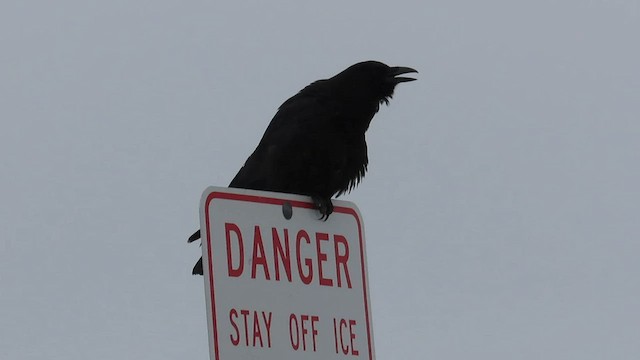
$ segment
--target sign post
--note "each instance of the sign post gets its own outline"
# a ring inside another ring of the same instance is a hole
[[[326,222],[321,220],[309,197],[269,192],[227,188],[210,187],[202,195],[200,211],[203,246],[203,262],[209,335],[210,355],[211,360],[259,359],[268,360],[308,359],[374,359],[374,352],[363,225],[358,209],[352,203],[333,200],[334,212]]]

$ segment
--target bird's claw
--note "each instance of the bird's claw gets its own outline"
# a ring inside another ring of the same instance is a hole
[[[325,199],[320,197],[314,196],[313,195],[312,199],[316,207],[319,211],[321,215],[320,220],[327,221],[330,215],[333,213],[334,207],[330,199]]]

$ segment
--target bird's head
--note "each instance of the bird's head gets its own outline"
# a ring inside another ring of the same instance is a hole
[[[338,74],[333,78],[339,81],[343,84],[343,88],[348,90],[348,97],[366,100],[374,100],[379,102],[388,104],[390,98],[392,98],[395,87],[399,83],[417,80],[415,78],[398,76],[409,73],[418,73],[418,71],[412,68],[399,66],[391,67],[383,63],[375,61],[366,61],[355,64]]]

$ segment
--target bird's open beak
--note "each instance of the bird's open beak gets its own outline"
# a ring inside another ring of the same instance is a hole
[[[389,77],[388,79],[395,83],[407,82],[416,80],[415,78],[403,77],[397,77],[397,75],[400,75],[408,73],[418,73],[418,71],[412,68],[408,67],[391,67],[389,73]]]

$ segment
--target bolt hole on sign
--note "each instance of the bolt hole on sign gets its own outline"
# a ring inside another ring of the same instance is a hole
[[[210,352],[211,360],[232,360],[253,359],[274,360],[303,359],[374,359],[374,351],[363,224],[359,211],[353,203],[333,200],[334,211],[327,221],[322,221],[310,197],[261,191],[215,187],[209,187],[203,194],[200,207],[201,227],[203,234],[203,260]]]

